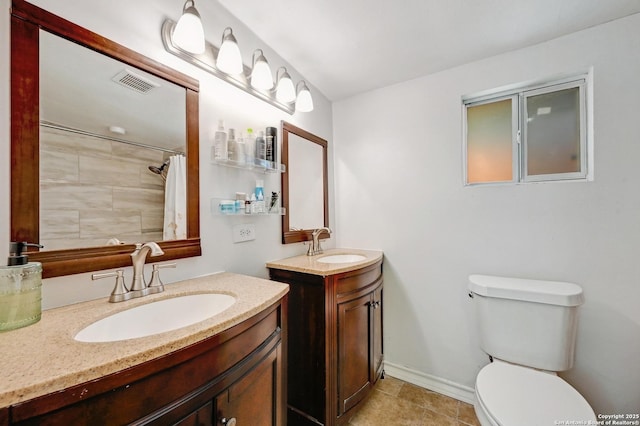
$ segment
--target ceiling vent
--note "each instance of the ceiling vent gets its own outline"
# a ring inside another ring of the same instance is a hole
[[[140,93],[147,93],[155,88],[160,87],[160,85],[127,69],[123,69],[123,70],[113,77],[112,80],[117,83],[130,89]]]

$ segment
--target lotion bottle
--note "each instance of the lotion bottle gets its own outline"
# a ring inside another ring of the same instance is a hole
[[[227,133],[224,129],[224,121],[219,119],[218,124],[218,128],[215,133],[214,140],[214,147],[213,160],[224,161],[228,159],[228,150],[227,141],[228,137]]]
[[[235,129],[231,128],[230,127],[228,134],[228,159],[232,161],[238,161],[237,146],[235,136]]]
[[[245,146],[245,160],[248,165],[253,166],[255,163],[256,139],[253,133],[253,129],[249,128],[246,131],[246,136],[244,140]]]

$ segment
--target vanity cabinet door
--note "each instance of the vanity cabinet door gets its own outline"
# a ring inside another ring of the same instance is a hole
[[[281,345],[277,345],[263,360],[244,376],[229,387],[215,398],[215,419],[213,424],[219,426],[225,425],[232,426],[241,426],[245,425],[258,426],[270,426],[283,424],[278,408],[278,395],[283,391],[279,379],[281,375],[281,362],[280,357]]]
[[[342,415],[363,398],[371,386],[370,375],[370,360],[371,298],[371,293],[351,301],[338,304],[338,346],[339,350],[338,365],[338,399],[339,403],[338,416]]]
[[[357,298],[338,304],[338,399],[339,403],[338,416],[344,414],[366,396],[378,377],[382,369],[382,282],[379,282],[374,290]]]

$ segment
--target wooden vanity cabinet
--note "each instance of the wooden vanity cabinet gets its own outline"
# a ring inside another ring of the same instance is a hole
[[[295,426],[318,425],[339,425],[346,424],[355,411],[358,403],[363,400],[383,373],[383,347],[382,343],[383,295],[382,260],[375,264],[351,271],[325,276],[279,269],[270,268],[270,279],[290,284],[288,320],[288,423]]]
[[[24,425],[121,425],[125,424],[146,425],[233,425],[233,419],[238,426],[286,425],[286,405],[286,351],[286,295],[282,300],[258,314],[227,330],[192,345],[102,378],[8,407],[7,424]],[[4,411],[0,410],[0,421]]]

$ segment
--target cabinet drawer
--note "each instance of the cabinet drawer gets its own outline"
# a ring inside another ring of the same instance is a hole
[[[382,273],[382,261],[368,267],[355,271],[342,274],[336,276],[336,292],[338,297],[357,291],[374,283],[381,277]]]

